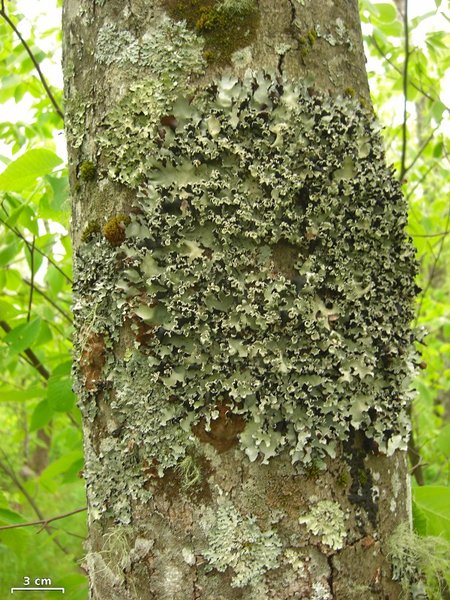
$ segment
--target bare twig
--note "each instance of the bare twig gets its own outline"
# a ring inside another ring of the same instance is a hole
[[[437,253],[434,258],[433,264],[426,284],[424,289],[422,290],[421,297],[414,324],[416,326],[421,314],[423,308],[423,304],[427,293],[430,287],[443,249],[445,240],[445,236],[442,236],[438,243],[439,248]],[[445,232],[449,228],[450,220],[450,209],[447,215],[445,227]]]
[[[407,113],[408,91],[408,70],[410,54],[409,41],[408,3],[408,0],[404,0],[404,12],[403,16],[404,38],[404,53],[403,78],[403,112],[402,135],[401,165],[400,172],[400,181],[403,181],[406,171],[407,134],[407,119],[408,115]]]
[[[38,74],[47,95],[60,118],[64,121],[64,114],[53,94],[43,74],[39,64],[31,49],[26,41],[21,34],[17,27],[7,14],[4,0],[2,0],[0,12],[0,17],[2,17],[16,35],[29,56]]]
[[[51,518],[38,520],[39,521],[28,522],[17,524],[10,525],[0,526],[0,530],[5,530],[9,529],[25,527],[41,525],[45,526],[54,521],[66,518],[72,515],[80,513],[86,511],[88,507],[83,507]]]
[[[34,257],[35,241],[35,237],[33,234],[33,239],[31,244],[31,248],[29,250],[30,254],[31,276],[31,280],[29,297],[27,317],[27,322],[29,322],[31,317],[32,302],[33,298],[34,282]]]
[[[382,57],[398,74],[402,75],[402,71],[387,55],[379,44],[375,36],[371,35],[370,38],[375,48]],[[412,79],[408,83],[418,91],[424,96],[432,102],[441,101],[439,98],[436,98],[426,91]],[[450,108],[444,104],[445,110],[450,112]]]
[[[411,234],[415,237],[427,238],[443,236],[450,234],[450,230],[432,234]]]
[[[51,264],[64,276],[67,281],[71,284],[73,283],[72,279],[61,269],[58,264],[54,262],[51,258],[36,246],[35,251],[42,255]],[[0,217],[0,222],[2,223],[11,231],[25,243],[29,249],[31,244],[20,231],[8,224],[5,220]]]
[[[63,309],[53,300],[48,296],[46,292],[45,292],[33,282],[23,278],[23,282],[28,285],[34,287],[34,291],[41,295],[46,301],[50,304],[72,325],[72,319],[70,315]]]
[[[406,167],[405,167],[403,175],[405,176],[408,171],[413,167],[424,151],[428,145],[433,139],[436,132],[439,129],[440,125],[437,125],[432,131],[425,141],[424,141],[415,157],[410,164]]]
[[[4,451],[0,449],[1,452],[4,458],[4,461],[0,460],[0,468],[13,482],[27,500],[40,521],[45,522],[46,520],[40,510],[33,498],[22,484],[19,478],[9,463],[7,456]],[[51,529],[47,524],[43,524],[44,528],[53,541],[64,554],[69,554],[69,552],[52,533]]]

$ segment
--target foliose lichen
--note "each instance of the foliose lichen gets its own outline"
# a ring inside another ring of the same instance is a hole
[[[163,79],[171,73],[194,73],[202,69],[205,64],[202,57],[203,45],[202,39],[189,30],[184,22],[178,22],[166,16],[160,19],[155,27],[146,32],[141,38],[136,37],[133,33],[128,30],[120,28],[116,23],[105,23],[100,29],[97,37],[96,52],[96,57],[99,62],[109,66],[114,65],[130,68],[137,66],[141,70],[148,67],[150,73]]]
[[[77,257],[76,316],[104,338],[109,351],[103,371],[104,399],[111,409],[111,431],[119,431],[101,457],[103,469],[115,482],[104,487],[95,500],[101,508],[124,493],[132,498],[153,477],[185,458],[187,445],[202,443],[194,434],[196,424],[216,438],[239,420],[238,442],[250,459],[264,462],[287,449],[296,463],[320,465],[326,456],[333,456],[352,432],[360,430],[386,454],[405,447],[408,434],[409,380],[413,367],[411,322],[415,266],[412,246],[405,234],[406,206],[392,172],[385,164],[381,138],[372,116],[351,98],[329,98],[265,73],[250,73],[243,81],[224,76],[191,101],[172,95],[173,104],[158,100],[157,81],[133,83],[128,96],[104,118],[99,143],[109,163],[109,177],[135,190],[137,200],[120,244],[113,246],[97,236],[81,246]],[[123,354],[111,352],[125,324],[134,335]],[[81,395],[81,407],[92,418],[96,409],[91,396]],[[122,487],[113,471],[123,469],[133,474]]]
[[[345,522],[345,515],[337,502],[325,500],[316,503],[312,508],[308,514],[300,516],[299,522],[306,525],[309,531],[320,538],[321,543],[334,550],[338,550],[342,547],[347,534]]]
[[[234,570],[234,574],[230,584],[234,587],[243,587],[250,584],[254,584],[269,570],[278,566],[277,560],[281,552],[282,542],[274,530],[262,531],[253,516],[242,516],[233,504],[225,498],[220,498],[218,504],[215,523],[208,533],[208,547],[202,553],[211,567],[223,572],[230,567]]]

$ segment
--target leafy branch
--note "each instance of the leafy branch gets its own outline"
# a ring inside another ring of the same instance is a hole
[[[36,70],[47,95],[61,119],[64,121],[64,114],[53,94],[43,74],[39,64],[30,47],[19,31],[17,27],[8,15],[5,6],[5,0],[1,0],[0,17],[2,17],[19,39],[30,58]]]

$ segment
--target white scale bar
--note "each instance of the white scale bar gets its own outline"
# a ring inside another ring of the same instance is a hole
[[[16,588],[11,588],[11,594],[13,594],[15,590],[16,591],[61,591],[64,595],[65,591],[65,588],[61,587],[60,588],[40,587],[34,587],[36,588],[28,587],[17,588],[19,587]]]

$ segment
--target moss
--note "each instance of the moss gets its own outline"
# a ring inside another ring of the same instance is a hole
[[[298,39],[300,52],[302,56],[307,56],[316,42],[318,36],[315,30],[309,30],[305,35],[301,35],[296,39]]]
[[[81,241],[86,243],[87,242],[91,241],[95,236],[101,233],[101,228],[97,221],[89,221],[83,232],[81,237]]]
[[[310,30],[307,35],[310,46],[313,47],[317,39],[317,34],[315,30]]]
[[[348,472],[344,471],[338,475],[337,480],[338,485],[340,485],[342,487],[347,487],[350,481],[350,476]]]
[[[90,161],[85,160],[81,163],[78,170],[78,175],[80,179],[86,182],[95,180],[96,174],[96,168],[94,164]]]
[[[174,19],[180,21],[184,20],[189,28],[204,38],[204,56],[206,60],[220,64],[229,63],[232,55],[235,51],[251,44],[256,34],[259,21],[259,14],[255,3],[250,0],[226,0],[222,2],[215,0],[168,0],[167,9],[170,16]]]
[[[112,216],[102,228],[102,232],[104,236],[112,246],[119,246],[124,242],[125,238],[125,231],[126,227],[130,222],[130,217],[123,214]]]
[[[347,87],[346,89],[345,87],[344,93],[347,97],[351,98],[355,97],[356,93],[355,89],[351,87]]]
[[[320,466],[316,463],[315,462],[310,465],[307,466],[305,470],[307,478],[313,480],[317,479],[320,476],[321,470]]]

